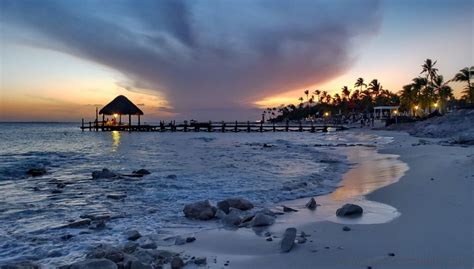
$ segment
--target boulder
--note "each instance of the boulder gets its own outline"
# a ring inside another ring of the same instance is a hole
[[[359,206],[354,204],[345,204],[344,206],[338,209],[337,208],[336,214],[337,216],[342,217],[351,217],[358,216],[362,215],[363,211],[362,207]]]
[[[184,262],[183,261],[180,257],[174,257],[171,261],[171,269],[179,269],[183,267],[184,266]]]
[[[32,168],[30,169],[25,173],[30,176],[35,177],[41,176],[46,174],[47,172],[45,168]]]
[[[125,233],[125,234],[128,240],[130,240],[134,241],[140,238],[141,236],[141,234],[136,230],[130,230],[126,232]]]
[[[228,198],[228,199],[221,201],[217,203],[218,208],[222,210],[227,214],[230,212],[230,208],[235,208],[243,211],[252,209],[254,207],[252,203],[249,201],[243,198]]]
[[[186,243],[190,243],[195,241],[197,239],[195,237],[191,236],[192,237],[187,237],[186,239]]]
[[[114,178],[118,175],[112,172],[106,168],[105,168],[101,170],[103,171],[93,171],[92,174],[92,178],[95,179],[99,179]]]
[[[5,269],[38,269],[42,268],[38,265],[30,261],[24,261],[20,262],[11,264],[1,265],[0,268]]]
[[[227,226],[237,226],[241,224],[242,220],[241,216],[240,218],[239,210],[232,208],[230,212],[221,219],[222,223]]]
[[[296,236],[297,231],[296,228],[287,228],[283,236],[281,243],[281,251],[284,252],[289,252],[292,248],[293,247]]]
[[[151,265],[145,264],[139,261],[131,261],[129,264],[129,269],[153,269],[153,266]]]
[[[208,200],[204,200],[206,201],[201,201],[186,205],[183,210],[184,215],[188,218],[193,219],[204,220],[208,220],[213,219],[215,215],[217,210],[216,207],[212,206]]]
[[[261,212],[259,212],[255,214],[255,216],[252,221],[252,226],[255,227],[268,226],[273,224],[275,220],[275,219],[273,216],[267,215]]]
[[[351,228],[347,226],[345,226],[341,229],[344,231],[351,231]]]
[[[288,212],[286,213],[291,212],[297,212],[298,210],[288,207],[283,205],[282,207],[284,212]]]
[[[315,199],[312,197],[306,204],[305,206],[307,206],[305,207],[311,210],[315,210],[317,207],[318,206]]]
[[[133,171],[133,174],[138,175],[143,175],[141,176],[146,175],[152,174],[148,171],[149,170],[144,169],[140,169],[136,171]]]
[[[69,269],[117,269],[117,265],[113,262],[111,260],[105,259],[90,259],[86,260],[74,263],[69,266]]]

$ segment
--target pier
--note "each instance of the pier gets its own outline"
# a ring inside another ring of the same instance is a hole
[[[345,126],[341,125],[326,123],[306,123],[300,122],[296,123],[292,122],[280,123],[275,123],[241,122],[236,121],[234,122],[211,122],[190,122],[177,123],[174,121],[166,122],[162,121],[157,125],[140,124],[134,125],[121,124],[117,125],[111,125],[104,121],[95,121],[85,123],[83,119],[80,127],[82,131],[117,131],[140,132],[221,132],[219,133],[257,132],[319,132],[338,131],[347,129]]]

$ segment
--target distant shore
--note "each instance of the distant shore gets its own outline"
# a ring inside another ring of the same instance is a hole
[[[350,224],[318,219],[305,212],[304,203],[307,199],[298,200],[292,203],[284,203],[301,210],[287,215],[269,229],[275,236],[274,242],[266,242],[264,237],[255,235],[253,231],[241,231],[213,230],[196,234],[196,243],[174,248],[194,255],[205,255],[209,257],[216,257],[216,263],[207,263],[212,268],[222,268],[222,261],[229,261],[232,268],[468,268],[472,268],[473,263],[472,256],[472,184],[474,177],[474,154],[471,147],[445,146],[435,144],[417,145],[419,139],[400,132],[368,131],[379,135],[394,137],[394,141],[379,152],[398,155],[410,168],[399,181],[365,195],[366,199],[396,208],[400,215],[393,220],[383,224]],[[305,244],[296,244],[291,253],[280,253],[279,249],[282,232],[289,227],[294,227],[310,236]],[[348,226],[351,231],[343,231],[343,226]],[[370,213],[377,209],[365,208]],[[324,205],[324,198],[318,200]],[[360,196],[359,203],[364,199]],[[394,171],[384,171],[390,173]]]

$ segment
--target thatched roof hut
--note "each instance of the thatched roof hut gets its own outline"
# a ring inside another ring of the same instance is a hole
[[[105,125],[105,115],[114,115],[114,126],[115,124],[115,118],[119,118],[118,126],[122,124],[122,115],[129,115],[129,125],[132,126],[131,115],[138,115],[138,126],[140,126],[140,116],[145,114],[133,103],[126,97],[122,95],[118,96],[99,111],[98,114],[102,114],[102,121]],[[96,119],[99,117],[96,115]]]
[[[121,115],[143,115],[144,113],[134,104],[126,97],[122,95],[121,95],[119,96],[118,96],[99,111],[99,114],[108,115],[112,115],[116,114]]]

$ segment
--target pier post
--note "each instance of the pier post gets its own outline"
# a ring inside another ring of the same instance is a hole
[[[83,132],[84,130],[84,120],[82,117],[82,122],[81,127],[83,128],[81,128]]]
[[[183,128],[184,132],[187,132],[187,128],[188,126],[187,121],[184,121],[184,127]]]
[[[274,121],[272,122],[273,126],[273,132],[276,132],[275,122]]]
[[[226,132],[225,131],[226,126],[224,121],[222,121],[222,127],[221,125],[222,133]]]
[[[89,131],[92,131],[91,122],[87,123],[89,124]]]
[[[251,129],[250,125],[250,121],[247,121],[247,132],[249,132],[250,134]]]
[[[140,126],[140,114],[138,114],[138,126]]]
[[[288,132],[289,130],[289,120],[286,120],[286,122],[285,131]]]
[[[263,121],[261,121],[260,124],[260,132],[263,132]]]
[[[302,123],[300,119],[299,124],[299,131],[302,132],[303,130]]]
[[[236,120],[235,123],[234,132],[236,132],[237,134],[238,130],[238,124],[237,126],[238,122]]]
[[[311,132],[314,133],[315,131],[314,123],[315,122],[311,121]]]
[[[130,133],[132,130],[131,115],[129,113],[129,127],[128,125],[129,128]]]
[[[209,121],[208,130],[209,133],[212,132],[212,121]]]

